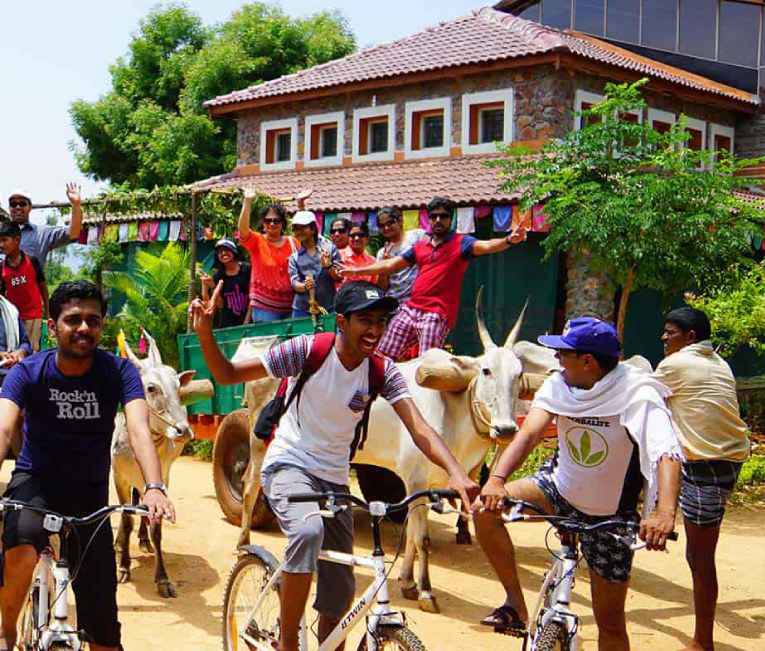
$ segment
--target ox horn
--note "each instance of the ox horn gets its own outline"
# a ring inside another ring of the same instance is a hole
[[[479,337],[485,351],[498,347],[493,341],[484,320],[482,312],[482,298],[483,286],[481,286],[478,291],[475,305],[476,317],[476,321]]]
[[[162,364],[161,354],[155,340],[146,330],[142,328],[143,334],[149,344],[149,348],[147,357],[150,361],[152,365],[161,366]]]
[[[522,324],[528,305],[529,299],[527,298],[517,320],[509,334],[503,347],[512,349],[517,340]]]
[[[140,369],[142,366],[141,361],[135,354],[130,347],[125,337],[124,345],[124,349],[128,359],[135,366]]]

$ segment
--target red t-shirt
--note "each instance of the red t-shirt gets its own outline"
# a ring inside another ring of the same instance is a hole
[[[40,319],[43,313],[42,306],[43,300],[40,286],[45,280],[42,268],[36,258],[22,252],[19,263],[15,268],[10,264],[7,257],[2,264],[2,282],[6,298],[17,307],[22,320]]]
[[[439,244],[435,247],[431,238],[421,239],[401,255],[409,264],[416,264],[420,270],[414,282],[410,299],[406,303],[409,307],[428,312],[434,312],[447,319],[450,329],[456,321],[463,279],[471,257],[475,238],[461,234],[451,233]]]
[[[299,246],[296,240],[289,236],[285,236],[280,247],[277,247],[261,234],[251,230],[247,238],[240,238],[241,245],[249,252],[251,262],[250,295],[251,305],[256,308],[273,312],[290,313],[294,294],[288,272],[288,259],[292,253],[296,252]]]

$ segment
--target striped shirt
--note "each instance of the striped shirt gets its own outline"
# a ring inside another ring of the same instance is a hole
[[[307,380],[301,392],[300,401],[293,401],[283,416],[262,465],[264,472],[269,466],[286,464],[300,467],[323,480],[344,485],[348,482],[350,446],[358,423],[369,400],[369,360],[365,359],[360,365],[351,370],[345,369],[333,348],[321,367]],[[313,337],[299,335],[261,354],[261,359],[269,375],[276,378],[290,377],[288,396],[308,357]],[[392,404],[410,396],[406,380],[392,361],[386,358],[384,382],[380,395]]]

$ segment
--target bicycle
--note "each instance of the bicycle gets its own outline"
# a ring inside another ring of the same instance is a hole
[[[588,525],[571,517],[547,514],[534,504],[505,497],[505,506],[510,510],[501,514],[504,522],[535,521],[544,520],[551,525],[549,531],[556,529],[562,542],[559,554],[547,547],[554,559],[552,564],[545,574],[534,610],[529,615],[529,630],[523,645],[524,651],[530,641],[530,651],[577,651],[579,647],[579,618],[570,608],[570,600],[575,582],[575,571],[581,559],[579,548],[579,535],[605,529],[627,529],[630,535],[621,535],[612,531],[608,533],[633,551],[644,548],[646,543],[636,541],[639,523],[615,518]],[[670,532],[667,540],[678,540],[677,532]],[[523,514],[524,509],[533,511],[536,515]]]
[[[89,641],[86,632],[75,629],[69,622],[69,592],[71,583],[69,561],[69,537],[76,527],[97,523],[102,526],[112,513],[129,513],[135,515],[148,516],[148,508],[141,506],[122,505],[106,506],[87,516],[80,518],[67,516],[42,508],[14,500],[0,500],[0,513],[12,510],[30,510],[43,516],[43,529],[49,534],[58,534],[60,548],[57,561],[53,549],[49,546],[41,553],[33,575],[33,580],[22,612],[20,634],[17,646],[22,651],[82,651],[84,642]],[[80,556],[80,564],[87,553],[89,544],[85,545]]]
[[[455,498],[459,495],[453,490],[426,490],[416,492],[397,503],[392,504],[376,501],[368,503],[349,493],[310,493],[293,495],[287,499],[291,502],[325,502],[325,507],[305,517],[320,516],[329,518],[354,504],[370,512],[373,547],[371,555],[367,556],[330,551],[321,551],[318,559],[346,565],[371,568],[375,575],[373,582],[342,618],[339,624],[319,646],[317,651],[330,651],[346,640],[351,630],[366,616],[366,633],[359,643],[358,651],[373,651],[390,648],[405,651],[425,651],[424,643],[407,627],[405,613],[392,610],[389,603],[388,576],[390,569],[386,569],[386,558],[381,541],[380,524],[385,516],[403,510],[419,498],[427,498],[430,507],[438,512],[445,512],[442,500]],[[279,579],[283,567],[271,553],[259,546],[250,545],[240,549],[240,558],[231,571],[224,594],[223,625],[223,651],[273,651],[279,641]],[[308,632],[304,616],[300,623],[299,640],[301,651],[308,651]],[[337,504],[338,499],[349,504]]]

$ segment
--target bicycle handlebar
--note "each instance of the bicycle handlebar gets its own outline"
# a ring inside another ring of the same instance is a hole
[[[633,521],[614,518],[590,524],[585,524],[571,517],[550,515],[545,512],[537,505],[521,500],[517,500],[510,498],[504,498],[504,504],[505,508],[519,508],[532,510],[551,525],[558,529],[568,533],[580,534],[608,528],[624,527],[636,532],[640,529],[640,524]],[[678,533],[674,531],[667,534],[667,540],[678,541]],[[520,515],[514,521],[522,520],[528,517]]]
[[[3,499],[0,502],[0,512],[11,510],[17,511],[22,510],[29,510],[44,516],[51,515],[61,519],[70,526],[84,526],[98,521],[109,515],[116,512],[127,513],[135,515],[148,516],[149,512],[147,507],[141,505],[137,506],[129,505],[112,505],[106,506],[84,517],[80,517],[66,516],[51,510],[14,500]]]
[[[439,502],[443,499],[452,499],[459,498],[459,492],[447,489],[432,489],[417,491],[408,496],[398,503],[384,503],[386,513],[402,510],[414,501],[426,496],[431,503]],[[294,503],[317,502],[321,500],[333,499],[335,501],[340,500],[352,503],[368,511],[370,510],[369,504],[363,500],[349,493],[339,492],[322,492],[318,493],[299,493],[291,495],[287,497],[288,502]]]

